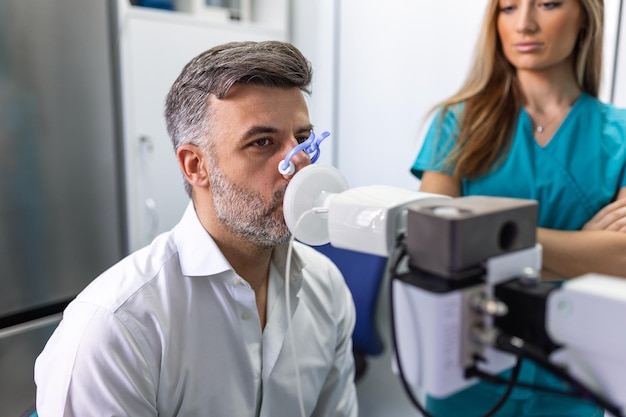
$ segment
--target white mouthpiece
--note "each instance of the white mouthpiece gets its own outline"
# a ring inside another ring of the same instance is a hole
[[[289,182],[284,196],[283,209],[285,221],[289,229],[298,240],[309,245],[316,246],[322,245],[330,242],[328,227],[328,218],[327,211],[324,207],[326,198],[330,195],[343,192],[348,189],[348,183],[335,167],[321,165],[309,165],[297,172]]]

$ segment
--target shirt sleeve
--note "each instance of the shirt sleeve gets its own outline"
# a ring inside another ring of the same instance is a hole
[[[425,171],[439,171],[452,175],[452,170],[446,167],[446,157],[450,152],[454,145],[458,136],[458,115],[462,109],[461,105],[450,107],[444,114],[441,110],[437,111],[431,122],[426,134],[421,148],[411,168],[411,173],[415,176],[420,179]]]
[[[64,313],[64,318],[35,363],[35,380],[37,388],[37,414],[44,417],[136,416],[157,416],[155,388],[151,371],[139,346],[129,331],[112,312],[88,303],[73,302]]]

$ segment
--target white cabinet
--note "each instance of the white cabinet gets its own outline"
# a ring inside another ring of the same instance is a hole
[[[252,22],[214,22],[186,13],[167,11],[130,6],[126,1],[120,1],[117,16],[117,49],[119,68],[123,145],[129,251],[133,251],[147,244],[159,233],[169,229],[177,223],[189,200],[183,188],[183,181],[171,142],[167,133],[164,117],[165,98],[172,84],[186,63],[199,53],[221,43],[232,41],[257,40],[287,40],[287,0],[256,1]],[[267,13],[267,6],[275,12]]]

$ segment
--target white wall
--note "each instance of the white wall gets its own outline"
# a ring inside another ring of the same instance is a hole
[[[424,118],[432,106],[459,88],[466,74],[486,0],[461,1],[457,0],[444,0],[429,2],[401,0],[390,0],[386,2],[350,0],[341,2],[339,94],[339,133],[338,166],[352,186],[384,184],[416,189],[419,183],[410,175],[409,170],[417,151]]]
[[[605,10],[605,18],[603,56],[603,70],[599,98],[606,102],[611,102],[612,92],[614,90],[615,78],[614,69],[616,54],[616,49],[618,42],[617,37],[619,36],[618,31],[619,23],[621,18],[622,22],[626,22],[619,14],[620,4],[624,0],[604,0]],[[622,40],[622,50],[626,51],[626,46]],[[625,30],[622,27],[622,32]],[[624,26],[626,23],[622,23]]]
[[[617,56],[617,62],[615,74],[615,81],[613,86],[614,96],[614,103],[620,107],[626,108],[626,4],[622,4],[621,24],[621,28],[619,36],[619,41],[617,42],[619,50]]]
[[[337,97],[337,79],[336,74],[338,62],[336,45],[338,9],[336,0],[291,0],[292,5],[290,29],[290,39],[312,63],[314,75],[311,88],[312,94],[309,99],[309,106],[310,118],[315,127],[315,132],[329,131],[332,135],[321,144],[319,163],[335,165],[337,142],[337,121],[336,117]]]

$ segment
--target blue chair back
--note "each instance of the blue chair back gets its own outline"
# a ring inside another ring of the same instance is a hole
[[[383,342],[377,329],[375,317],[376,304],[388,258],[334,247],[330,244],[314,247],[333,261],[341,272],[352,294],[356,309],[356,322],[353,337],[353,345],[355,349],[372,356],[380,355],[383,351]]]

